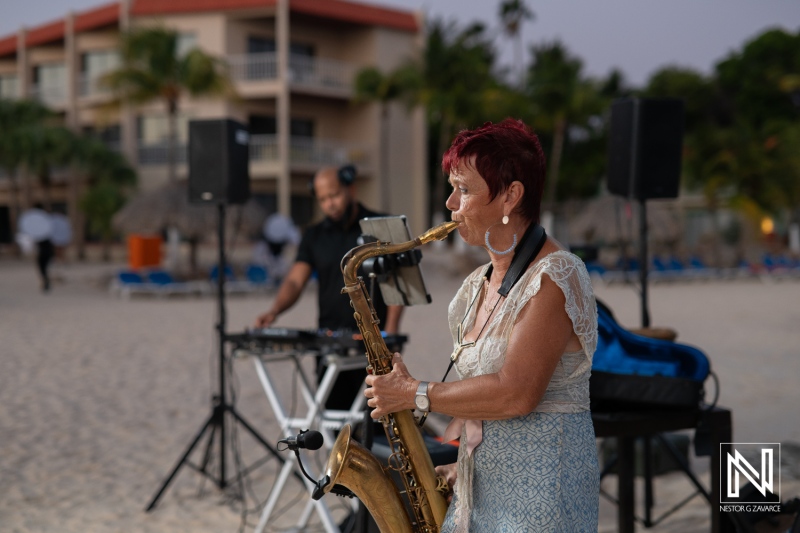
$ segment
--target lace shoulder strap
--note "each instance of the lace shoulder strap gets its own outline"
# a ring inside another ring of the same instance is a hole
[[[521,309],[541,288],[541,278],[545,273],[561,289],[565,297],[565,309],[572,322],[574,330],[580,341],[586,355],[591,358],[595,350],[597,342],[597,316],[596,305],[590,278],[582,260],[570,252],[560,250],[549,254],[541,259],[528,271],[519,284],[520,290],[516,308]]]

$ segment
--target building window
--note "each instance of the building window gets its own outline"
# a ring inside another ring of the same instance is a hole
[[[276,117],[272,116],[252,115],[249,118],[249,130],[251,135],[273,135],[277,134],[277,124]],[[314,120],[293,118],[290,121],[290,136],[295,137],[314,138]]]
[[[249,36],[247,43],[248,54],[268,53],[277,51],[275,39],[271,38]],[[315,57],[315,49],[313,45],[303,43],[291,42],[289,51],[290,55],[311,58]]]
[[[179,33],[177,41],[177,53],[178,57],[184,57],[190,52],[197,46],[197,39],[195,33]]]
[[[314,124],[312,120],[304,119],[290,119],[290,135],[293,137],[297,137],[314,138]]]
[[[103,50],[101,51],[92,51],[81,54],[81,73],[92,78],[96,78],[119,67],[120,59],[119,53],[115,50]]]
[[[315,50],[313,45],[306,44],[300,43],[290,43],[290,55],[311,58],[315,57]]]
[[[276,51],[275,39],[267,38],[248,36],[247,49],[248,54],[270,53]]]
[[[188,123],[189,117],[182,115],[177,115],[176,136],[174,151],[170,152],[169,136],[169,116],[163,115],[145,115],[137,117],[137,135],[138,141],[137,158],[139,165],[162,165],[168,163],[171,159],[178,164],[187,162],[188,130]]]
[[[62,63],[54,63],[50,64],[42,64],[33,67],[33,83],[40,87],[53,88],[59,88],[65,86],[66,74],[66,66]]]
[[[66,97],[66,67],[64,63],[51,63],[33,66],[33,79],[32,96],[47,104],[62,104]]]
[[[147,145],[166,144],[168,140],[169,130],[169,117],[165,115],[146,115],[138,117],[137,122],[138,137],[140,144]],[[188,117],[184,115],[178,115],[176,118],[177,122],[176,129],[177,144],[186,144],[188,141]]]
[[[18,77],[14,74],[5,74],[0,76],[0,98],[4,98],[11,99],[19,97],[18,90]]]
[[[100,50],[82,53],[80,57],[79,93],[82,97],[97,93],[103,90],[98,84],[99,79],[105,74],[118,68],[120,64],[120,57],[118,52],[114,50]]]
[[[119,124],[114,124],[101,127],[91,125],[83,127],[82,131],[85,136],[95,138],[99,140],[113,150],[119,151],[121,146],[121,128]]]

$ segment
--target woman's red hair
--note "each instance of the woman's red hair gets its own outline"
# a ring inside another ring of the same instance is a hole
[[[512,182],[519,181],[524,187],[524,195],[517,209],[518,213],[527,220],[538,223],[546,173],[545,157],[538,138],[526,124],[519,120],[508,118],[497,124],[488,122],[477,128],[459,132],[444,155],[442,161],[442,170],[448,175],[461,164],[472,165],[471,160],[474,155],[474,168],[487,183],[491,200],[508,188]]]

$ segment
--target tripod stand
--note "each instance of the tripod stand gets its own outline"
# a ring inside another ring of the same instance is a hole
[[[283,458],[278,453],[236,410],[234,406],[228,403],[226,390],[225,349],[226,338],[225,281],[226,260],[225,255],[225,204],[221,201],[218,205],[218,260],[217,293],[219,320],[217,325],[219,345],[219,387],[217,393],[212,396],[214,406],[208,419],[196,435],[145,510],[151,511],[183,465],[187,464],[210,479],[221,489],[226,488],[229,483],[226,477],[226,414],[232,416],[235,422],[239,423],[275,457],[284,462]],[[210,458],[214,439],[219,433],[219,476],[216,477],[206,469]],[[189,462],[189,456],[209,429],[208,439],[202,463],[199,467]]]

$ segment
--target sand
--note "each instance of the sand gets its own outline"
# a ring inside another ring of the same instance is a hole
[[[4,258],[0,268],[0,532],[198,532],[253,531],[281,463],[237,425],[227,422],[237,441],[227,452],[229,485],[224,491],[187,466],[181,469],[153,512],[143,511],[213,409],[211,397],[217,389],[216,301],[212,297],[136,298],[127,301],[109,293],[106,281],[122,264],[58,262],[53,269],[57,279],[51,294],[40,293],[33,261]],[[719,404],[732,409],[736,442],[782,442],[786,450],[800,441],[800,279],[777,282],[757,280],[663,283],[650,286],[651,324],[676,329],[679,340],[706,351],[721,382]],[[417,378],[437,381],[445,370],[450,343],[445,321],[447,304],[463,278],[465,263],[440,250],[430,250],[422,262],[433,304],[407,310],[402,327],[411,336],[405,350],[407,364]],[[236,410],[272,444],[281,436],[250,358],[244,357],[231,361]],[[596,285],[596,295],[612,308],[622,325],[637,327],[640,319],[638,294],[627,285]],[[697,498],[649,532],[708,532],[708,505]],[[242,331],[267,306],[274,293],[227,298],[228,332]],[[268,531],[286,531],[298,518],[309,498],[297,482],[289,481],[281,496],[280,510],[269,523]],[[682,474],[675,473],[656,478],[657,510],[667,509],[692,490]],[[310,328],[316,323],[314,287],[278,323],[285,327]],[[782,499],[800,495],[800,471],[791,465],[784,468]],[[287,366],[274,372],[281,377],[279,388],[291,409],[297,375]],[[615,531],[615,507],[603,499],[600,531]],[[235,456],[248,465],[263,458],[264,462],[237,482]],[[707,458],[691,459],[701,479],[707,484]],[[217,475],[220,455],[218,446],[211,447],[209,470]],[[330,506],[338,517],[344,513],[343,501],[329,496]],[[246,513],[237,497],[243,483],[246,487]],[[604,489],[614,492],[613,475],[604,481]],[[192,457],[194,464],[202,461],[203,444]],[[319,471],[323,456],[308,466]]]

